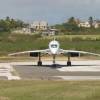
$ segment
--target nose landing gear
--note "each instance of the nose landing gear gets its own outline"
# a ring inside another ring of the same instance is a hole
[[[56,67],[56,62],[55,61],[56,55],[53,55],[53,67]]]
[[[70,55],[69,53],[68,56],[67,66],[71,66],[71,62]]]

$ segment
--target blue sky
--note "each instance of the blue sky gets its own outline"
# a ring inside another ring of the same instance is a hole
[[[92,17],[100,19],[100,0],[1,0],[0,5],[0,18],[5,18],[3,17],[9,16],[14,18],[21,19],[27,21],[31,21],[29,22],[36,20],[45,20],[49,22],[49,24],[53,24],[60,23],[66,21],[66,19],[67,19],[72,16],[83,19],[88,19],[89,16],[94,16]]]

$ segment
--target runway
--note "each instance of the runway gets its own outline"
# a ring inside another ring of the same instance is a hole
[[[10,76],[8,77],[6,73],[3,73],[3,77],[5,77],[10,80],[17,80],[15,79],[20,80],[100,80],[100,60],[89,60],[87,61],[72,61],[72,66],[70,67],[66,66],[66,61],[58,61],[56,62],[57,66],[55,67],[52,66],[52,61],[43,61],[43,66],[37,66],[37,62],[11,62],[4,64],[6,63],[2,63],[2,65],[1,70],[3,67],[4,66],[5,68],[9,68],[9,70],[6,70],[8,74],[8,71]],[[16,75],[12,75],[12,71],[16,72]],[[0,77],[2,74],[2,70],[0,72]],[[1,80],[3,79],[1,78],[0,78]]]
[[[55,67],[52,66],[52,62],[49,61],[43,62],[43,66],[39,66],[35,65],[38,63],[36,62],[24,63],[20,65],[19,63],[19,66],[17,62],[17,66],[15,65],[14,67],[17,71],[23,80],[24,79],[30,79],[34,80],[38,79],[43,80],[100,80],[100,60],[91,60],[89,61],[72,61],[72,66],[70,67],[66,66],[66,62],[64,61],[59,61],[55,62],[57,63],[57,66]]]

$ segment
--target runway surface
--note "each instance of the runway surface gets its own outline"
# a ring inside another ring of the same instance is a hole
[[[66,65],[66,61],[56,61],[57,66],[56,64],[55,68],[53,65],[52,67],[52,62],[50,61],[43,61],[43,66],[37,66],[37,62],[17,62],[1,63],[0,66],[0,80],[4,79],[5,80],[22,80],[20,79],[25,80],[100,80],[100,60],[90,60],[86,61],[72,61],[72,65],[73,66],[69,67]]]
[[[66,62],[64,61],[59,61],[55,62],[57,63],[57,66],[55,67],[52,66],[52,62],[49,61],[43,62],[43,66],[39,66],[35,65],[38,63],[34,62],[30,62],[29,64],[29,62],[25,64],[26,63],[20,64],[20,63],[18,64],[17,62],[17,66],[15,63],[14,68],[18,73],[19,75],[22,79],[42,80],[100,80],[100,60],[94,60],[92,61],[74,61],[72,62],[72,66],[70,67],[66,66]]]

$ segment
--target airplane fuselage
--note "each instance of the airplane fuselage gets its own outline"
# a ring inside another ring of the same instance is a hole
[[[54,40],[49,43],[49,48],[51,52],[51,54],[56,55],[57,54],[60,47],[60,45],[58,41]]]

